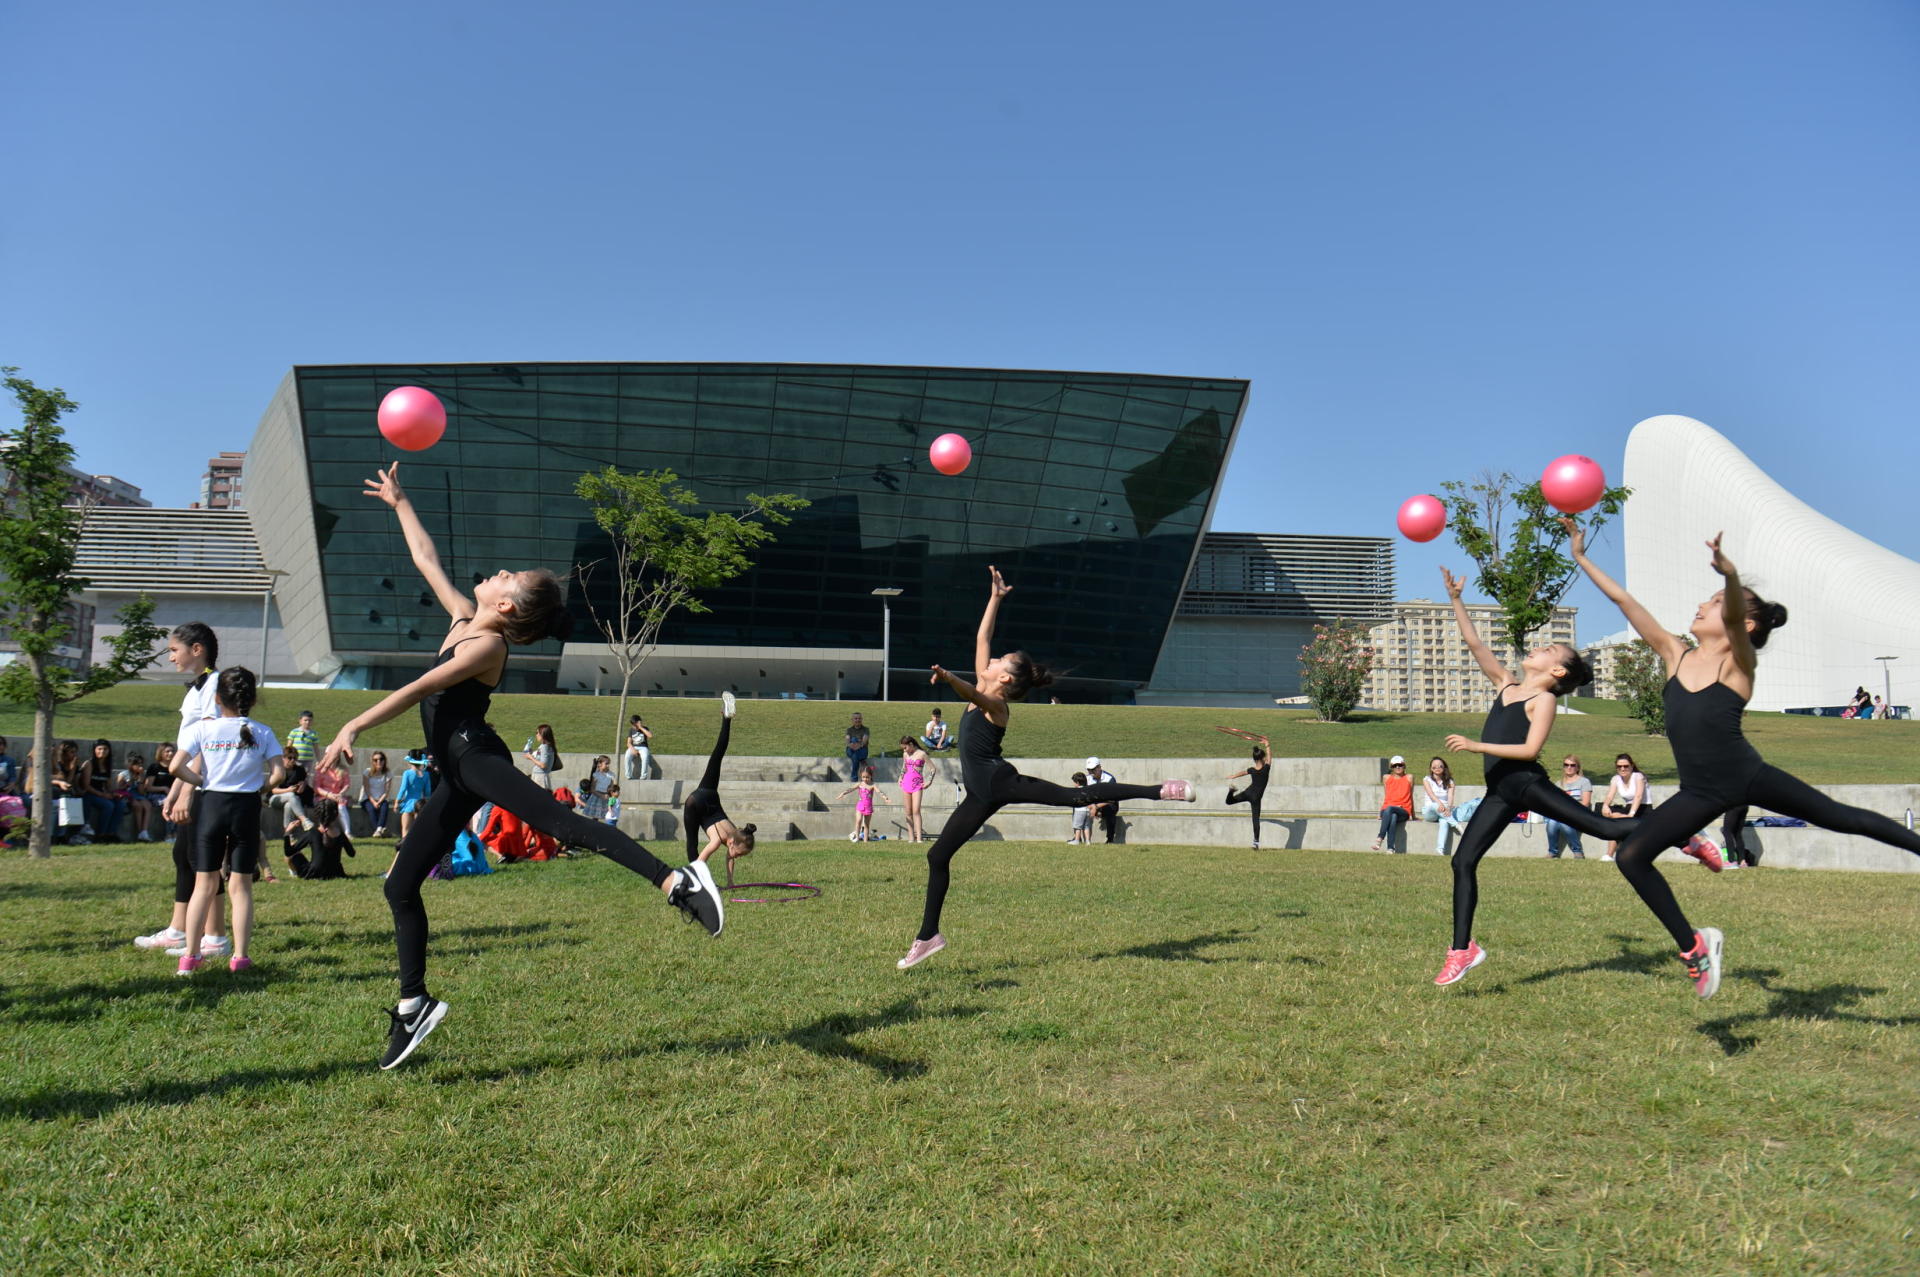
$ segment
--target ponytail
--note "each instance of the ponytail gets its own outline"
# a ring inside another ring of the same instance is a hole
[[[242,665],[220,672],[216,688],[216,697],[219,704],[244,719],[240,734],[240,744],[247,749],[254,749],[257,743],[251,731],[251,724],[247,720],[257,700],[257,682],[254,674]]]

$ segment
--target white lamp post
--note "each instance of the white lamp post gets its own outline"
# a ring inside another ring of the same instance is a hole
[[[883,703],[889,701],[890,633],[890,601],[904,593],[900,587],[882,587],[871,590],[872,595],[882,599],[883,607],[883,658],[881,687]]]
[[[1897,656],[1878,656],[1873,658],[1882,663],[1883,669],[1883,676],[1885,711],[1890,719],[1893,715],[1893,703],[1890,686],[1890,662],[1900,658]]]

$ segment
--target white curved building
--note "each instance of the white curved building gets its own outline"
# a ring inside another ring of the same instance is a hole
[[[1634,491],[1625,509],[1624,534],[1627,587],[1659,620],[1684,633],[1698,605],[1720,588],[1704,544],[1717,531],[1725,531],[1724,547],[1749,586],[1789,607],[1789,624],[1772,635],[1763,653],[1751,708],[1761,710],[1842,705],[1862,684],[1877,695],[1884,687],[1878,656],[1898,656],[1891,669],[1895,704],[1920,704],[1920,567],[1821,514],[1777,484],[1724,436],[1694,418],[1663,414],[1638,423],[1627,442],[1623,482]]]

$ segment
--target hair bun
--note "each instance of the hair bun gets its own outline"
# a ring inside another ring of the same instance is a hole
[[[753,823],[748,823],[741,827],[741,832],[748,835],[754,835],[757,831],[757,825]]]
[[[1788,619],[1788,610],[1784,605],[1777,602],[1769,602],[1766,607],[1766,618],[1770,629],[1777,629],[1785,626]]]
[[[572,633],[574,626],[573,618],[570,612],[561,609],[555,611],[548,625],[546,637],[550,639],[565,642]]]

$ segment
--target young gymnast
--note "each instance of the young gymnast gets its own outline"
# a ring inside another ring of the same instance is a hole
[[[440,761],[442,776],[402,839],[384,889],[394,920],[400,972],[400,994],[381,1068],[392,1068],[406,1059],[444,1018],[448,1004],[428,995],[425,978],[428,925],[419,887],[484,802],[492,802],[564,845],[585,846],[650,880],[678,908],[716,937],[723,930],[723,906],[709,870],[697,861],[674,871],[616,828],[588,820],[560,804],[515,766],[513,754],[486,722],[491,695],[503,675],[510,647],[563,636],[569,627],[557,579],[546,569],[502,570],[478,583],[471,598],[454,587],[422,522],[399,484],[396,463],[366,482],[367,494],[391,506],[400,522],[415,566],[453,620],[430,670],[343,726],[321,761],[322,770],[352,762],[356,736],[419,705],[429,753]]]
[[[929,769],[933,766],[931,758],[916,739],[910,736],[902,736],[899,740],[902,753],[902,768],[899,782],[909,839],[916,842],[923,841],[922,810],[922,794],[930,785]]]
[[[736,712],[736,699],[730,691],[722,694],[722,721],[717,740],[699,784],[683,802],[683,821],[690,863],[703,866],[723,844],[727,847],[727,865],[752,852],[756,844],[756,825],[737,826],[721,807],[717,790],[723,761],[729,746],[731,721]],[[702,836],[707,842],[695,853]]]
[[[235,973],[251,967],[249,948],[253,919],[252,879],[262,860],[260,829],[262,792],[284,772],[280,744],[265,725],[249,718],[257,697],[256,677],[243,667],[234,667],[218,675],[216,697],[220,717],[195,722],[184,729],[171,765],[172,774],[187,786],[202,791],[195,803],[194,886],[187,912],[177,974],[190,977],[205,964],[200,939],[210,910],[217,910],[223,865],[230,869],[233,951],[229,966]]]
[[[1236,791],[1230,785],[1225,801],[1229,805],[1244,803],[1250,804],[1252,827],[1252,849],[1259,850],[1261,807],[1269,779],[1271,748],[1268,737],[1237,728],[1217,726],[1217,730],[1255,743],[1249,768],[1226,777],[1229,781],[1244,777],[1248,778],[1248,784],[1244,789]]]
[[[859,783],[839,793],[838,798],[857,793],[855,826],[848,839],[853,842],[868,841],[871,837],[871,826],[876,795],[882,801],[888,801],[875,784],[875,769],[871,764],[861,768]]]
[[[193,863],[196,838],[193,788],[178,778],[171,778],[162,805],[162,819],[176,825],[172,853],[175,874],[173,910],[169,925],[160,931],[133,939],[136,947],[166,951],[177,949],[184,943],[188,907],[198,883]],[[190,677],[180,708],[180,726],[175,745],[193,724],[219,716],[216,695],[218,641],[214,630],[197,620],[177,626],[168,637],[167,656],[177,671]],[[210,931],[201,938],[201,956],[218,957],[231,953],[230,939],[218,931],[220,916],[213,912],[206,921]]]
[[[1699,643],[1694,648],[1667,630],[1635,599],[1587,558],[1582,531],[1566,519],[1574,561],[1625,615],[1635,630],[1663,659],[1670,674],[1663,691],[1667,733],[1679,775],[1680,792],[1641,818],[1637,831],[1622,835],[1616,857],[1618,868],[1673,937],[1699,998],[1711,997],[1720,986],[1725,938],[1716,927],[1693,928],[1654,862],[1664,847],[1713,823],[1732,808],[1753,805],[1838,832],[1862,835],[1920,855],[1920,837],[1887,816],[1842,804],[1795,777],[1766,763],[1742,733],[1742,716],[1752,693],[1758,653],[1773,631],[1787,623],[1786,607],[1763,599],[1742,583],[1734,565],[1722,552],[1719,534],[1709,543],[1712,568],[1724,578],[1724,588],[1698,607],[1688,630]]]
[[[1477,904],[1477,865],[1520,811],[1536,812],[1601,840],[1629,832],[1632,821],[1605,819],[1571,799],[1536,761],[1555,723],[1556,698],[1592,681],[1591,671],[1583,657],[1567,643],[1548,644],[1526,653],[1517,675],[1503,668],[1478,633],[1462,599],[1463,582],[1442,567],[1443,578],[1460,631],[1480,669],[1497,689],[1479,741],[1456,734],[1447,736],[1448,750],[1484,754],[1486,793],[1462,835],[1453,858],[1453,942],[1434,984],[1451,985],[1484,960],[1487,952],[1473,940],[1472,927]]]
[[[929,872],[922,926],[916,939],[896,966],[905,971],[947,947],[939,927],[953,856],[1004,806],[1019,803],[1071,808],[1131,798],[1193,802],[1193,783],[1174,779],[1158,785],[1134,785],[1115,782],[1070,788],[1020,774],[1001,757],[1002,742],[1009,725],[1011,704],[1033,689],[1051,685],[1052,675],[1023,650],[994,657],[989,652],[1000,603],[1010,591],[996,567],[991,567],[991,593],[976,635],[975,664],[977,687],[936,665],[932,667],[931,683],[943,681],[970,704],[961,720],[958,753],[966,792],[928,853]]]

